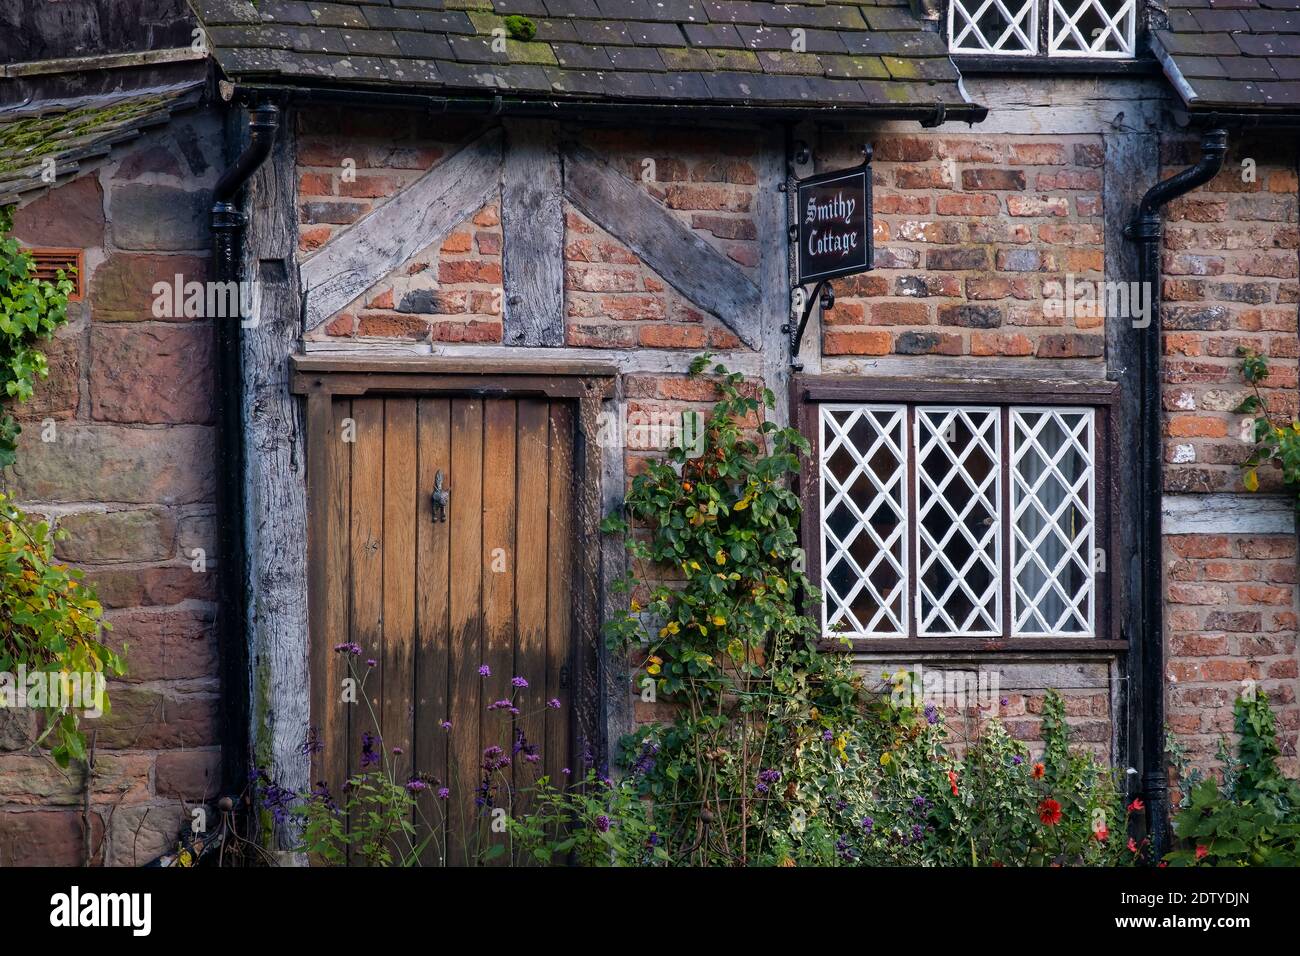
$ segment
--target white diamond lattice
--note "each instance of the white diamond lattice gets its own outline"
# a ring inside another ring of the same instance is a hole
[[[823,405],[820,411],[820,481],[822,532],[823,633],[854,637],[897,637],[907,635],[907,472],[906,407],[899,405]],[[832,473],[831,458],[847,454],[851,469],[841,478]],[[847,518],[852,526],[842,537],[834,530]]]
[[[1038,0],[1006,0],[952,0],[949,7],[949,23],[950,53],[991,53],[1003,55],[1030,55],[1038,53]]]
[[[1095,573],[1094,551],[1095,521],[1094,413],[1093,409],[1015,408],[1011,410],[1012,606],[1013,635],[1022,636],[1088,636],[1094,633]]]
[[[964,407],[923,407],[916,414],[917,633],[921,636],[980,636],[1001,634],[1001,492],[1000,415],[996,408]],[[932,532],[926,519],[938,509],[949,521],[940,532]],[[932,474],[926,464],[935,453],[945,458],[948,466],[941,474]],[[976,570],[989,579],[982,587],[971,577]],[[966,549],[968,554],[953,561],[949,550]],[[926,583],[933,569],[936,586]],[[981,512],[987,517],[975,523]]]

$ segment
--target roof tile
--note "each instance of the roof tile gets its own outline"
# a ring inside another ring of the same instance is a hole
[[[913,109],[919,115],[940,103],[953,111],[982,115],[964,95],[940,33],[913,16],[908,0],[792,0],[780,3],[751,0],[322,0],[190,0],[207,30],[219,64],[231,78],[279,76],[294,81],[412,87],[440,93],[543,92],[549,96],[678,104]],[[508,14],[528,17],[536,30],[528,41],[508,37],[504,53],[494,41]],[[1233,43],[1229,49],[1203,51],[1201,60],[1214,56],[1240,55]],[[1266,73],[1275,84],[1286,73]]]

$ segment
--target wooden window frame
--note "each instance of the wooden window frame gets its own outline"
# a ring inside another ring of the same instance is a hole
[[[1011,637],[1010,575],[1004,570],[1002,636],[990,637],[917,637],[914,613],[909,615],[907,638],[850,638],[851,652],[1044,652],[1079,651],[1124,652],[1129,643],[1119,635],[1122,576],[1113,565],[1120,554],[1119,526],[1114,514],[1118,496],[1119,384],[1107,381],[1037,381],[992,379],[970,380],[820,375],[795,375],[791,382],[791,407],[798,429],[812,449],[801,461],[798,490],[803,508],[801,534],[810,580],[821,587],[820,431],[819,408],[822,403],[891,403],[908,405],[908,441],[915,406],[971,404],[1000,407],[1005,418],[1011,405],[1094,407],[1096,416],[1095,543],[1108,555],[1105,570],[1097,573],[1095,587],[1096,616],[1094,636],[1077,638],[1057,636]],[[1003,484],[1007,485],[1010,462],[1010,441],[1002,442]],[[823,635],[823,648],[844,650],[844,641]],[[821,622],[820,605],[809,600],[808,612]],[[1005,520],[1002,532],[1005,553],[1011,531],[1010,522]],[[916,505],[914,498],[908,500],[909,536]],[[909,602],[915,581],[909,577]]]

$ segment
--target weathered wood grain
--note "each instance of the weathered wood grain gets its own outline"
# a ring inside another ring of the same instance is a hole
[[[1162,504],[1162,525],[1164,534],[1268,534],[1291,535],[1296,533],[1296,517],[1294,497],[1253,494],[1187,494],[1164,496]]]
[[[429,245],[438,242],[498,193],[501,158],[501,132],[493,129],[429,171],[370,214],[336,235],[301,266],[301,283],[306,302],[306,331],[316,328],[371,285]]]
[[[562,346],[564,342],[564,212],[562,167],[553,124],[515,120],[506,126],[506,149],[502,165],[501,226],[503,231],[504,341],[511,346]]]
[[[243,275],[256,279],[252,315],[256,328],[243,328],[238,340],[242,365],[244,538],[247,602],[244,626],[252,669],[249,688],[251,749],[258,766],[268,767],[276,784],[289,789],[306,788],[310,782],[310,760],[303,746],[310,720],[307,583],[307,500],[304,408],[291,392],[288,360],[300,336],[300,296],[294,277],[297,244],[295,148],[292,134],[278,135],[268,158],[250,182],[247,192],[249,227],[245,239]],[[294,823],[287,821],[277,826],[275,845],[286,851],[297,843]],[[282,119],[282,130],[294,129],[294,114],[288,111]],[[260,274],[261,263],[284,263]]]
[[[762,294],[747,274],[674,217],[671,213],[588,149],[568,144],[563,150],[565,164],[564,185],[566,195],[586,215],[617,238],[691,302],[718,317],[751,349],[761,348]]]

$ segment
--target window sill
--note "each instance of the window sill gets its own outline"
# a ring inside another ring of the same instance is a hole
[[[1052,57],[1040,56],[1006,56],[971,54],[952,54],[951,58],[963,76],[985,75],[1026,74],[1049,76],[1133,76],[1158,75],[1161,71],[1158,61],[1148,56],[1133,59]]]
[[[823,651],[850,653],[941,653],[945,652],[968,653],[1081,653],[1123,654],[1129,650],[1128,640],[1107,640],[1091,638],[1021,638],[1011,639],[989,638],[912,638],[850,639],[851,645],[847,648],[838,640],[824,638],[818,643]]]

